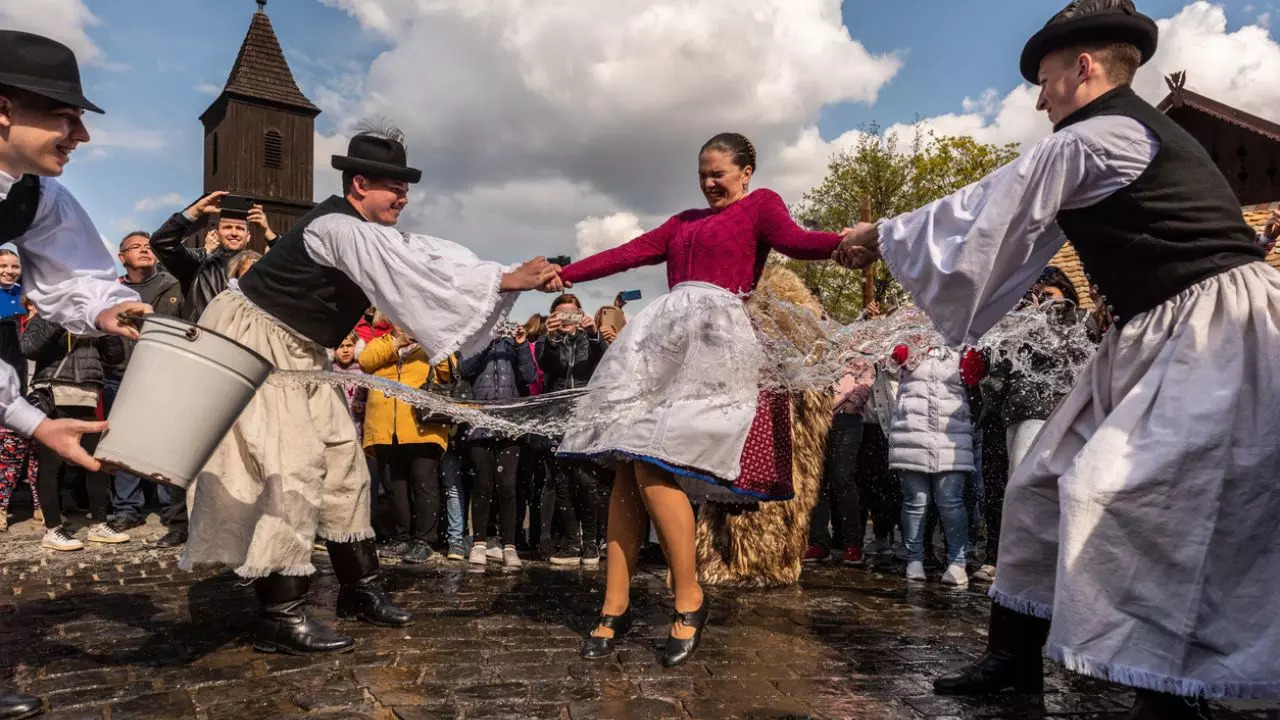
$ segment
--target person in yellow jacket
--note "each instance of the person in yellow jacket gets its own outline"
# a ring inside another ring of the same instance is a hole
[[[446,425],[419,424],[414,416],[411,405],[376,391],[370,391],[366,407],[363,447],[376,458],[379,477],[389,480],[391,489],[393,529],[390,540],[380,549],[380,556],[397,558],[408,564],[428,561],[433,554],[432,545],[438,540],[441,505],[440,460],[447,448],[452,428]],[[371,340],[359,357],[364,372],[416,388],[428,382],[429,378],[442,383],[453,382],[458,366],[457,356],[453,356],[432,368],[427,353],[400,328],[393,326],[393,332]]]

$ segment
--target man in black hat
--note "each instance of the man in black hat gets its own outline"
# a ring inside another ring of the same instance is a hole
[[[1246,226],[1231,189],[1199,142],[1129,89],[1134,72],[1156,52],[1157,27],[1128,0],[1076,0],[1031,38],[1022,54],[1021,73],[1041,89],[1037,107],[1048,114],[1056,130],[1020,157],[977,183],[922,209],[850,230],[837,259],[851,267],[863,267],[881,256],[950,342],[973,342],[1013,306],[1068,237],[1117,318],[1092,363],[1040,431],[1006,491],[987,653],[977,662],[935,682],[940,693],[975,694],[1007,689],[1042,690],[1041,648],[1073,671],[1138,688],[1134,718],[1208,717],[1206,699],[1280,696],[1280,547],[1275,530],[1280,511],[1280,445],[1273,435],[1280,422],[1280,274],[1261,261],[1265,242]]]
[[[151,307],[138,301],[138,295],[116,281],[113,261],[88,216],[68,191],[52,178],[60,176],[76,146],[91,139],[82,120],[83,111],[103,112],[83,96],[75,55],[64,45],[36,34],[0,29],[0,243],[13,242],[22,254],[25,288],[41,315],[75,333],[111,333],[136,339],[137,332],[121,321],[121,315],[150,313]],[[79,446],[82,434],[102,432],[106,424],[66,419],[49,419],[22,398],[15,370],[0,362],[0,423],[46,445],[68,460],[97,471],[100,465]],[[43,711],[39,698],[0,691],[0,720],[31,717]]]
[[[539,257],[513,269],[482,261],[462,246],[427,236],[403,234],[392,228],[406,204],[409,185],[418,181],[422,172],[407,166],[402,134],[394,128],[372,128],[353,137],[347,155],[333,157],[333,166],[342,171],[343,194],[329,197],[303,218],[239,281],[239,286],[216,297],[201,318],[201,324],[251,347],[283,370],[318,371],[330,367],[325,350],[339,346],[370,306],[378,307],[430,354],[433,365],[457,351],[470,352],[486,345],[521,289],[559,290],[558,267]],[[269,384],[258,392],[197,479],[191,501],[190,535],[181,565],[216,564],[232,566],[241,577],[252,578],[261,607],[254,646],[261,651],[304,654],[348,651],[355,641],[308,617],[305,597],[315,569],[310,560],[314,538],[324,539],[339,583],[338,615],[385,626],[405,626],[411,615],[395,605],[381,587],[369,509],[370,475],[341,392],[328,386],[284,387]]]

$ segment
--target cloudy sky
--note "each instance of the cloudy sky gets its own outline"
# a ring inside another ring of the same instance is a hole
[[[465,243],[483,257],[514,262],[535,254],[580,256],[625,240],[684,208],[698,206],[695,151],[708,136],[727,130],[748,133],[760,151],[756,185],[772,187],[791,203],[822,178],[828,156],[871,122],[890,129],[923,122],[945,134],[971,134],[984,141],[1030,143],[1049,131],[1015,65],[1022,43],[1062,5],[1061,0],[898,0],[889,4],[873,0],[611,0],[271,0],[266,8],[301,88],[324,111],[317,121],[316,193],[319,199],[337,190],[337,174],[328,167],[329,155],[345,148],[344,131],[363,116],[393,118],[409,136],[411,162],[425,171],[400,226]],[[111,242],[132,228],[153,228],[201,191],[202,129],[197,119],[223,85],[256,6],[252,0],[0,0],[0,25],[47,33],[71,45],[81,57],[89,96],[109,113],[90,118],[93,141],[79,150],[64,178]],[[1187,69],[1188,88],[1280,121],[1280,46],[1272,26],[1280,23],[1280,0],[1205,2],[1139,0],[1139,8],[1159,20],[1162,37],[1158,56],[1138,74],[1137,90],[1153,103],[1164,96],[1164,74]],[[649,298],[666,288],[663,270],[651,268],[579,288],[592,307],[622,289],[641,288]],[[524,313],[544,308],[546,297],[528,295],[517,308]]]

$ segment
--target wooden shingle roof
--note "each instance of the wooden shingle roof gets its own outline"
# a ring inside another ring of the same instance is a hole
[[[1280,201],[1243,207],[1245,220],[1255,231],[1261,232],[1271,216],[1272,211],[1280,207]],[[1280,270],[1280,245],[1267,256],[1267,263]]]
[[[320,110],[306,98],[297,85],[269,19],[264,10],[259,9],[254,15],[224,88],[224,94],[235,96],[246,99],[265,101],[318,114]]]
[[[1077,253],[1069,242],[1052,258],[1049,265],[1058,267],[1070,278],[1076,289],[1083,308],[1092,310],[1093,304],[1089,296],[1089,284],[1085,276],[1083,267]],[[1255,231],[1261,232],[1269,218],[1273,209],[1280,208],[1280,201],[1264,204],[1242,207],[1245,220]],[[1267,256],[1267,262],[1280,270],[1280,246]]]

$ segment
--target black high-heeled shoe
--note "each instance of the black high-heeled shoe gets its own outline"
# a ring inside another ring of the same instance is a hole
[[[674,667],[682,664],[689,660],[699,645],[705,625],[709,615],[709,598],[705,593],[700,608],[693,612],[683,613],[677,612],[673,614],[673,623],[678,622],[687,627],[695,628],[695,634],[690,639],[680,639],[673,636],[668,636],[661,662],[664,667]]]
[[[631,630],[633,621],[630,605],[623,614],[615,616],[602,614],[597,625],[613,631],[612,637],[600,637],[589,635],[583,640],[580,655],[585,659],[603,659],[611,656],[616,648],[617,642]]]

